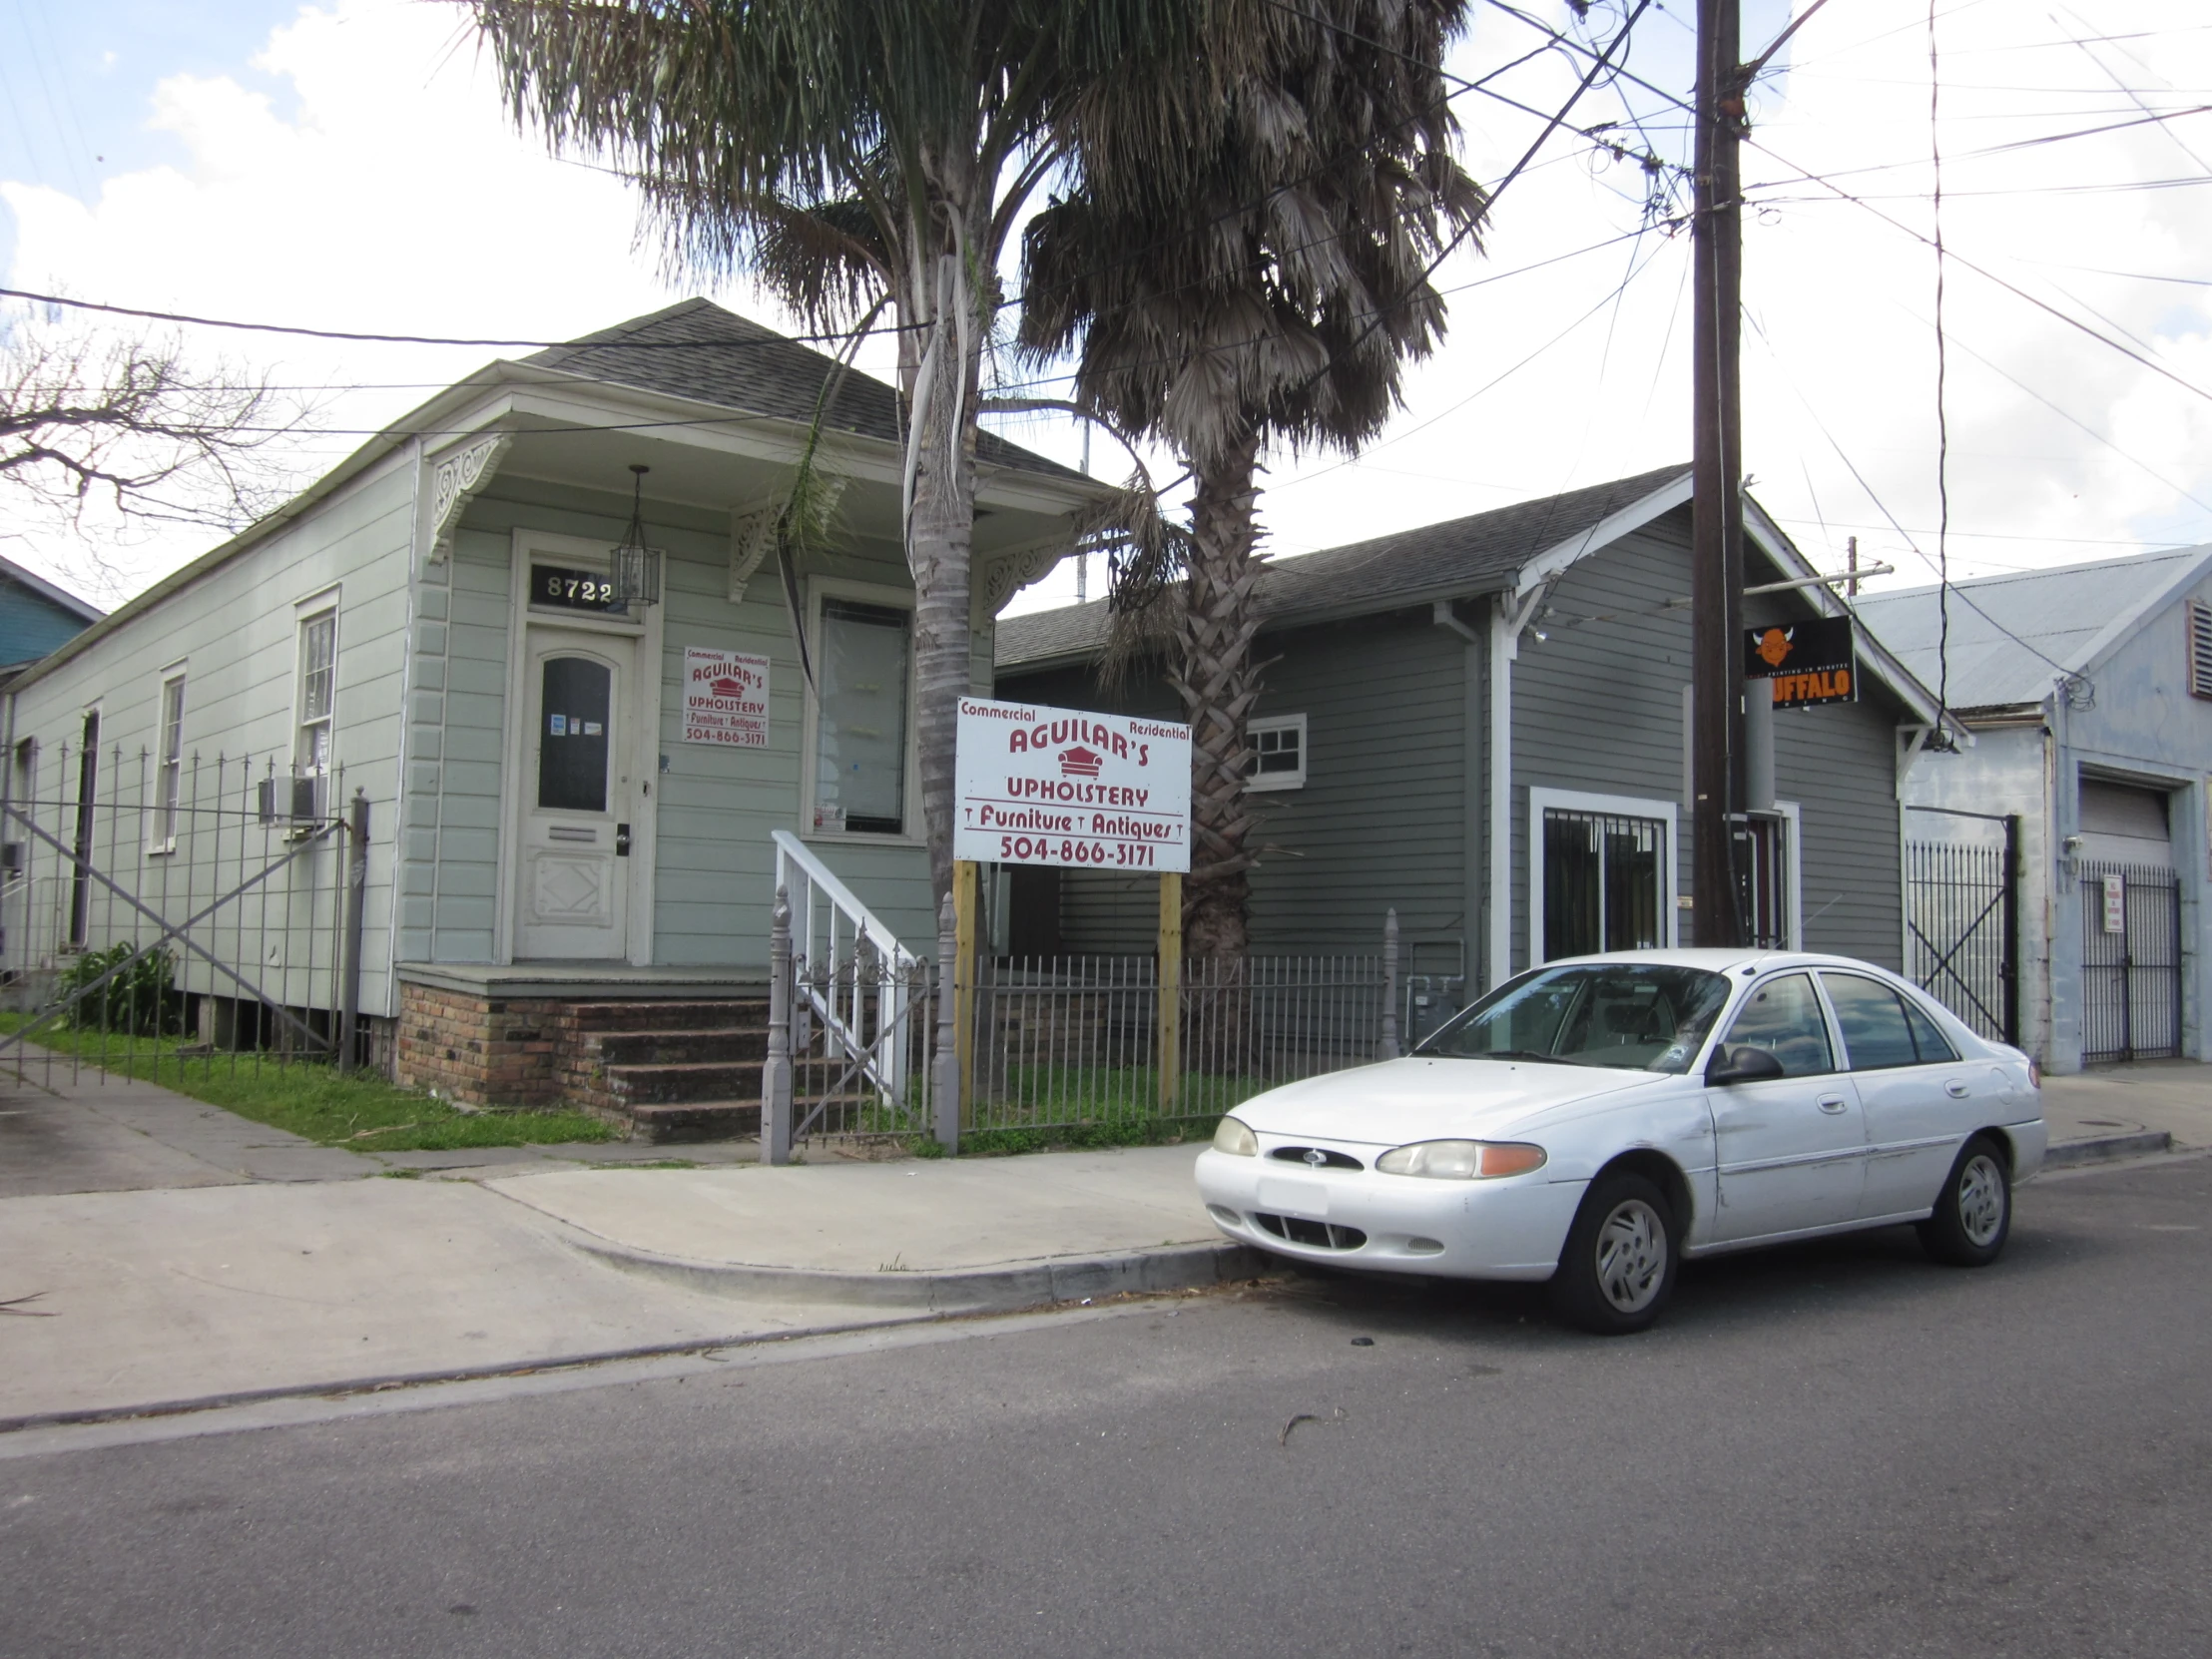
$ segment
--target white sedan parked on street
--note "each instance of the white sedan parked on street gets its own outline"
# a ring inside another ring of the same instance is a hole
[[[1489,993],[1401,1059],[1295,1082],[1238,1105],[1198,1161],[1198,1188],[1218,1226],[1234,1239],[1290,1258],[1367,1269],[1470,1279],[1548,1281],[1559,1314],[1590,1330],[1617,1334],[1647,1327],[1669,1298],[1679,1259],[1909,1221],[1937,1261],[1973,1267],[1995,1260],[2008,1235],[2012,1185],[2038,1171],[2047,1145],[2036,1066],[2017,1050],[1981,1039],[1908,982],[1862,961],[1823,955],[1699,949],[1618,953],[1546,963]]]

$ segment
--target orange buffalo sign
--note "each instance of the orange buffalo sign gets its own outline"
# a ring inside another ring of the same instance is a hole
[[[1769,680],[1775,707],[1804,707],[1857,700],[1855,642],[1850,618],[1806,620],[1745,631],[1744,678]]]

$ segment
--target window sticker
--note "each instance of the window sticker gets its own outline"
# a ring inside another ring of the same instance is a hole
[[[550,718],[550,734],[554,736],[565,736],[567,731],[567,718],[560,714],[552,714]]]

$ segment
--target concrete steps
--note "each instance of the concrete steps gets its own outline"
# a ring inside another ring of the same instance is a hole
[[[759,1133],[761,1079],[767,1044],[766,999],[730,999],[603,1001],[577,1007],[577,1047],[570,1087],[592,1110],[624,1126],[632,1138],[655,1142],[751,1137]]]

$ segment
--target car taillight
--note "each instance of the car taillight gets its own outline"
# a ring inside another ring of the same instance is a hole
[[[2029,1057],[2027,1071],[2030,1087],[2039,1091],[2042,1076],[2039,1058]]]

